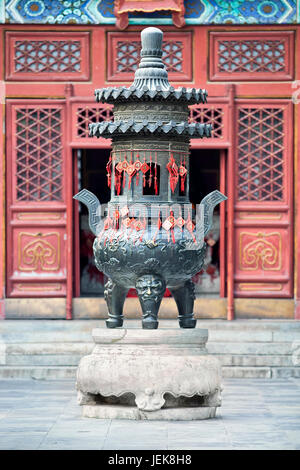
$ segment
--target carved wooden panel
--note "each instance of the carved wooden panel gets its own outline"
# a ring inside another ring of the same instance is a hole
[[[269,230],[265,231],[240,231],[239,236],[239,270],[242,271],[262,272],[273,271],[281,271],[282,267],[282,234],[278,231],[272,231]]]
[[[242,32],[210,32],[210,80],[232,81],[255,80],[292,80],[294,75],[294,31],[269,32],[262,31],[258,32],[252,31]]]
[[[107,38],[107,50],[111,52],[107,57],[107,80],[112,81],[131,81],[134,73],[138,66],[140,59],[140,50],[141,48],[140,35],[137,33],[126,32],[128,33],[108,33]],[[162,58],[169,73],[169,79],[175,81],[192,81],[192,36],[190,32],[165,32],[163,44],[163,54]]]
[[[32,228],[15,226],[13,230],[13,243],[15,255],[12,260],[12,274],[10,281],[12,287],[11,296],[39,296],[48,295],[60,296],[65,294],[65,282],[66,274],[65,270],[66,262],[65,256],[66,250],[64,232],[64,227],[55,227],[51,226],[43,227],[41,225],[37,228],[31,227]]]
[[[85,32],[76,33],[72,32],[64,32],[60,33],[52,32],[6,32],[6,80],[53,80],[57,81],[68,80],[89,80],[89,33]]]
[[[240,296],[272,296],[285,297],[291,295],[290,260],[288,255],[290,250],[290,232],[287,228],[277,227],[239,227],[236,231],[236,245],[238,249],[236,255],[236,293]]]
[[[49,232],[24,232],[19,231],[17,238],[17,245],[18,255],[17,260],[18,264],[17,269],[23,272],[33,272],[37,273],[42,272],[59,272],[61,265],[61,258],[62,254],[61,249],[61,237],[59,231]]]

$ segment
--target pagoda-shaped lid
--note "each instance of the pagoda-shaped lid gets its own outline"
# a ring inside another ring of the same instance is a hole
[[[163,32],[159,29],[155,27],[150,27],[144,29],[141,33],[142,50],[141,51],[141,60],[138,68],[135,73],[135,77],[132,85],[128,88],[123,86],[103,88],[95,90],[96,100],[99,102],[113,103],[131,101],[147,101],[151,100],[160,101],[167,101],[184,102],[189,105],[201,103],[206,103],[207,95],[207,91],[203,89],[188,88],[182,87],[175,89],[170,84],[168,80],[168,73],[162,60],[162,46]]]

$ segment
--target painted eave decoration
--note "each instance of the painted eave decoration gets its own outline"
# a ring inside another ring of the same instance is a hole
[[[130,24],[173,24],[178,21],[177,26],[206,24],[291,24],[300,22],[299,4],[297,0],[171,0],[53,0],[0,0],[0,23],[25,24],[114,24],[119,21],[121,27],[127,24],[127,18]]]
[[[116,25],[120,30],[126,29],[129,23],[128,17],[128,13],[142,12],[143,13],[152,13],[158,11],[170,11],[172,14],[172,18],[174,25],[180,28],[185,25],[184,13],[185,11],[184,4],[184,0],[139,0],[135,1],[129,0],[115,0],[115,6],[114,11],[117,18]]]

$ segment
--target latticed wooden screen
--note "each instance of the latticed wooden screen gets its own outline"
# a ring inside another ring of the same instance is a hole
[[[7,128],[12,133],[7,142],[7,199],[8,203],[7,212],[10,223],[7,227],[7,253],[11,254],[7,259],[7,282],[8,296],[16,297],[53,296],[64,296],[66,291],[66,216],[65,193],[66,189],[65,166],[65,112],[64,105],[44,100],[46,102],[8,102],[7,115]]]
[[[242,201],[283,201],[283,183],[284,185],[283,172],[284,145],[283,136],[284,130],[283,109],[267,107],[258,109],[241,107],[238,112],[238,199]]]
[[[208,107],[194,105],[190,107],[190,113],[189,122],[206,123],[211,124],[213,128],[212,133],[212,138],[216,139],[220,139],[224,138],[224,109],[221,107],[216,106],[216,107],[212,106]]]
[[[86,80],[89,76],[89,50],[88,33],[49,33],[45,32],[33,33],[7,32],[8,39],[6,47],[6,57],[7,63],[6,80],[48,80],[54,77],[56,81],[71,79],[76,80]]]
[[[294,65],[293,60],[294,36],[294,32],[252,32],[216,33],[214,32],[210,34],[211,47],[210,62],[210,78],[213,80],[277,80],[291,80],[293,77],[293,71]]]
[[[105,121],[109,121],[113,120],[112,105],[106,105],[98,106],[94,107],[94,106],[83,105],[76,107],[76,129],[77,133],[76,137],[80,138],[80,139],[89,137],[89,124],[99,122]]]
[[[117,59],[116,69],[117,73],[134,73],[137,68],[140,61],[141,41],[132,41],[124,40],[117,42],[116,61]],[[182,41],[171,40],[169,41],[164,41],[162,46],[163,52],[162,59],[164,62],[169,73],[176,72],[182,73],[183,69],[183,45]]]
[[[271,101],[263,103],[256,99],[255,102],[239,103],[236,108],[236,170],[235,174],[236,182],[236,214],[235,218],[236,230],[236,262],[235,287],[236,295],[243,297],[292,297],[293,244],[292,221],[293,214],[292,203],[293,192],[292,137],[292,112],[291,105],[284,101]]]
[[[108,80],[116,81],[123,80],[132,80],[132,77],[139,64],[140,58],[141,43],[138,34],[134,33],[108,33],[108,50],[112,52],[112,57],[108,55]],[[170,33],[166,32],[164,36],[163,47],[163,54],[162,58],[169,73],[170,80],[179,80],[184,81],[192,79],[191,72],[191,35],[189,32],[181,33]]]
[[[91,104],[79,104],[75,103],[72,109],[73,124],[72,128],[73,132],[73,141],[89,139],[89,123],[96,122],[109,121],[113,119],[112,105],[101,104],[97,105]],[[189,122],[194,122],[211,124],[213,126],[212,139],[223,139],[227,136],[226,129],[224,129],[224,123],[226,111],[226,106],[220,106],[210,105],[206,106],[200,105],[194,105],[190,107]]]
[[[15,150],[16,154],[16,201],[62,201],[62,181],[63,171],[62,150],[62,122],[61,109],[51,108],[46,108],[27,107],[25,108],[16,108],[16,146]]]

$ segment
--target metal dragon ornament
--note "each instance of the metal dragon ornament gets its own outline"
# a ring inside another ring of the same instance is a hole
[[[96,266],[109,277],[104,293],[108,309],[107,327],[114,328],[123,326],[123,306],[129,288],[136,288],[143,314],[142,323],[143,328],[155,329],[158,325],[158,312],[166,287],[171,291],[178,307],[180,328],[194,328],[196,324],[193,314],[194,297],[194,285],[191,278],[202,269],[206,248],[204,237],[211,227],[214,207],[227,198],[217,190],[207,195],[201,202],[195,214],[188,197],[189,181],[189,138],[211,137],[211,126],[207,124],[188,123],[189,105],[206,102],[207,92],[201,89],[174,88],[169,84],[167,72],[161,58],[163,32],[157,28],[150,27],[143,30],[141,34],[142,43],[141,60],[131,87],[102,88],[95,91],[97,102],[114,104],[114,122],[90,123],[90,135],[112,139],[112,151],[106,168],[108,185],[111,189],[111,199],[102,218],[100,211],[100,204],[96,196],[85,188],[73,197],[86,205],[89,211],[89,223],[91,231],[96,235],[93,246]]]

